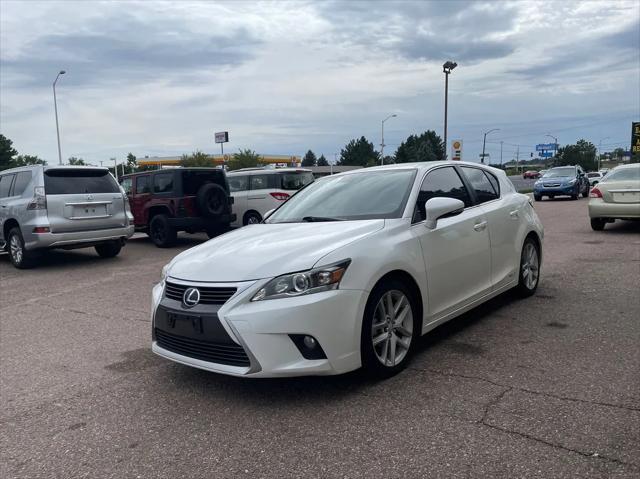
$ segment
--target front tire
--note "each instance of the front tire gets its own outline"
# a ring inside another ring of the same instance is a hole
[[[95,246],[95,249],[98,255],[103,258],[112,258],[118,255],[122,249],[122,245],[120,241],[116,240],[115,241],[111,241],[107,243],[100,244]]]
[[[157,247],[164,248],[171,247],[176,243],[177,237],[177,232],[169,223],[167,215],[159,214],[152,218],[149,228],[149,235],[153,242]]]
[[[363,369],[372,376],[378,378],[385,378],[393,376],[405,368],[414,349],[414,345],[419,335],[419,311],[413,291],[401,281],[396,279],[391,279],[378,284],[371,293],[366,306],[363,321],[361,335],[361,356]]]
[[[258,224],[262,222],[262,218],[260,214],[258,212],[254,211],[249,211],[244,215],[243,220],[243,225]]]
[[[7,239],[7,252],[8,250],[10,260],[14,267],[21,269],[27,269],[33,267],[35,258],[33,253],[28,251],[25,247],[24,241],[19,227],[15,227],[10,230]]]
[[[519,272],[519,282],[516,288],[518,293],[522,297],[528,297],[533,295],[536,291],[539,283],[540,264],[540,253],[538,244],[529,236],[524,243],[521,254]]]
[[[604,230],[606,224],[606,220],[603,218],[591,218],[590,223],[591,224],[591,228],[595,231],[600,231]]]
[[[590,188],[588,185],[585,189],[586,190],[582,193],[582,197],[584,198],[587,198],[589,195]]]
[[[535,195],[534,193],[534,200],[536,201],[540,201],[542,200],[542,196],[540,195]]]

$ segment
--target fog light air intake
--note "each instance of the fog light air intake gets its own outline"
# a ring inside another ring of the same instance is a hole
[[[299,334],[289,334],[289,336],[304,358],[309,360],[326,359],[326,355],[318,341],[313,337],[309,335]]]

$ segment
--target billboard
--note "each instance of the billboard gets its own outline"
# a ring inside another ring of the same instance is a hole
[[[536,147],[536,151],[540,151],[557,150],[557,147],[558,145],[554,143],[555,144],[537,144]]]
[[[451,159],[454,160],[458,161],[462,160],[462,154],[463,144],[462,140],[453,140],[452,143],[452,150]]]
[[[631,154],[634,155],[640,154],[640,122],[632,122],[632,126],[631,149]]]
[[[224,143],[229,142],[229,137],[228,132],[224,131],[226,132],[216,132],[215,135],[215,143]]]

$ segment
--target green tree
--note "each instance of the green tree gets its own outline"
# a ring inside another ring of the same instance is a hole
[[[201,151],[197,150],[189,155],[182,155],[180,162],[181,166],[186,167],[210,167],[214,166],[212,158],[208,155]]]
[[[576,144],[563,146],[559,148],[555,164],[556,166],[575,165],[579,165],[587,171],[592,171],[597,168],[596,155],[596,147],[590,142],[580,138]]]
[[[126,174],[132,173],[136,171],[138,166],[137,164],[137,160],[136,156],[129,152],[126,158],[126,162],[125,169]]]
[[[373,143],[369,142],[363,135],[359,140],[353,139],[341,150],[340,157],[338,164],[342,166],[360,166],[364,167],[368,166],[372,166],[379,163],[380,154],[376,151],[375,151]]]
[[[316,166],[317,162],[317,160],[316,156],[313,152],[312,150],[308,150],[308,151],[303,158],[301,164],[302,167],[305,167]]]
[[[0,135],[0,170],[7,169],[13,167],[13,158],[19,153],[13,147],[13,142],[8,138],[1,134]]]
[[[419,135],[410,135],[398,148],[395,155],[395,163],[401,163],[444,160],[445,154],[445,146],[441,138],[433,130],[429,130]]]
[[[33,165],[45,165],[47,162],[34,155],[19,155],[13,160],[12,167],[26,166]]]
[[[68,157],[68,165],[86,166],[86,165],[85,161],[81,158],[74,157],[70,157],[69,159]]]
[[[323,153],[317,160],[316,165],[317,166],[329,166],[329,164],[327,160],[324,155]]]
[[[228,166],[229,170],[234,170],[244,168],[249,168],[258,166],[260,157],[256,152],[250,149],[244,149],[246,150],[241,150],[233,155],[233,159],[229,161]]]

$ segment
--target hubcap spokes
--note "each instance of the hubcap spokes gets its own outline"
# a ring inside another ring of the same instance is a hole
[[[16,262],[19,263],[23,260],[22,259],[23,253],[21,245],[17,236],[13,236],[10,242],[10,246],[11,254]]]
[[[390,367],[397,365],[405,358],[411,344],[413,329],[413,318],[411,306],[406,296],[401,291],[392,290],[385,293],[379,301],[374,311],[372,326],[372,339],[374,351],[378,360],[384,365]]]
[[[539,262],[537,250],[532,244],[528,243],[523,254],[522,275],[525,285],[528,289],[532,289],[536,286],[539,274]]]

